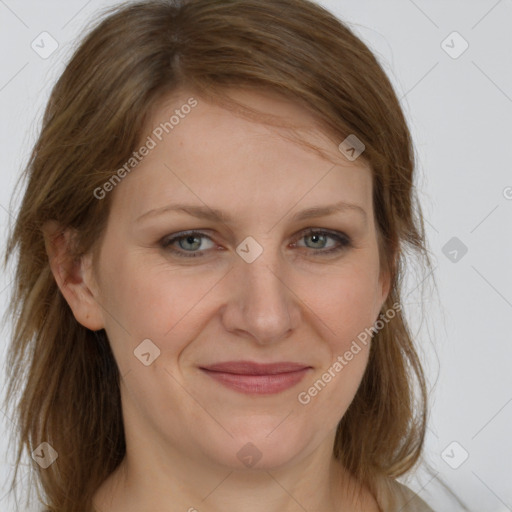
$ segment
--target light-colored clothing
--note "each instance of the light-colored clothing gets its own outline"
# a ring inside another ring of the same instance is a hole
[[[381,482],[378,489],[376,499],[382,512],[435,512],[417,494],[408,487],[396,480],[390,479]]]

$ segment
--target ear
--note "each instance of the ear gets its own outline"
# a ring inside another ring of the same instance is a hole
[[[77,258],[73,258],[72,246],[76,232],[70,228],[65,229],[55,221],[47,221],[42,228],[50,266],[58,287],[69,305],[77,321],[88,329],[95,331],[104,328],[104,321],[101,307],[97,300],[98,295],[96,282],[93,276],[91,262],[91,254],[83,255]]]
[[[383,270],[379,279],[379,283],[381,288],[382,299],[381,300],[382,304],[384,304],[389,294],[391,287],[391,276],[389,271],[387,270]]]
[[[382,310],[391,290],[392,281],[392,277],[395,271],[395,260],[393,259],[391,263],[391,268],[389,268],[384,265],[384,267],[380,269],[380,274],[378,280],[378,289],[377,287],[378,301],[377,305],[378,309],[378,315],[382,314]]]

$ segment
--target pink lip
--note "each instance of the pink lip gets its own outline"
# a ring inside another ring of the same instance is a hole
[[[273,394],[290,388],[302,380],[307,372],[311,367],[303,364],[284,362],[268,364],[264,364],[247,361],[230,361],[199,368],[205,373],[222,384],[230,388],[243,393],[252,394]]]

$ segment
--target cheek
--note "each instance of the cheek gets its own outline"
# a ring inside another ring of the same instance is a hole
[[[336,273],[331,273],[303,280],[298,295],[311,313],[318,318],[317,323],[321,322],[325,327],[321,334],[326,336],[333,351],[337,353],[344,352],[357,335],[374,324],[378,312],[375,305],[377,301],[377,274],[367,265],[361,261],[357,263],[338,270]]]
[[[376,312],[374,307],[376,286],[374,277],[367,267],[353,268],[348,272],[341,272],[324,280],[317,280],[319,287],[307,290],[307,302],[313,313],[319,336],[326,350],[321,365],[309,381],[304,384],[298,397],[299,403],[309,411],[313,408],[318,412],[314,421],[318,426],[319,431],[323,432],[325,427],[333,428],[345,413],[356,393],[366,368],[371,344],[371,334],[370,327],[374,325]]]
[[[175,354],[180,352],[183,348],[180,343],[185,344],[192,333],[183,332],[192,329],[200,329],[200,304],[208,302],[215,292],[215,285],[222,277],[224,273],[200,272],[192,267],[186,269],[174,267],[161,258],[151,258],[136,251],[110,260],[110,264],[105,267],[106,284],[103,297],[107,328],[116,356],[121,356],[124,364],[130,366],[133,362],[133,351],[144,339],[151,339],[162,352],[171,350]]]

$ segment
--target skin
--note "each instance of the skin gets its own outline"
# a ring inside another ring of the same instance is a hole
[[[92,330],[106,329],[120,372],[127,455],[117,470],[103,484],[94,497],[95,509],[102,512],[179,511],[262,511],[275,512],[356,510],[379,511],[375,500],[365,488],[362,503],[351,496],[355,482],[332,456],[335,429],[355,395],[367,363],[369,343],[306,406],[298,401],[298,393],[306,391],[350,346],[357,335],[374,324],[389,291],[388,276],[380,275],[376,227],[373,210],[371,170],[361,157],[351,162],[315,127],[314,120],[304,109],[273,94],[236,90],[232,96],[263,111],[281,115],[303,127],[309,140],[324,149],[328,159],[283,137],[284,131],[242,118],[196,96],[199,104],[114,188],[112,208],[96,267],[89,253],[73,266],[65,264],[68,234],[47,244],[53,273],[78,322]],[[294,361],[313,367],[303,380],[293,388],[271,395],[249,395],[225,388],[197,367],[227,360]],[[136,221],[146,211],[181,202],[221,209],[232,217],[232,222],[199,219],[183,213],[170,212]],[[350,210],[301,221],[291,220],[294,214],[308,208],[330,205],[342,201],[358,205],[367,213]],[[195,243],[182,239],[172,244],[176,251],[202,253],[198,258],[180,257],[159,245],[163,238],[193,228],[206,234]],[[146,135],[193,94],[184,90],[176,94],[154,114]],[[315,239],[305,228],[325,229],[349,235],[352,244],[328,256],[321,252],[339,245],[335,238]],[[235,252],[238,245],[250,235],[264,250],[256,260],[249,264]],[[146,338],[160,349],[160,355],[147,367],[133,353]],[[236,455],[250,441],[262,457],[252,468],[244,465]],[[45,231],[49,240],[57,227],[49,222]]]

